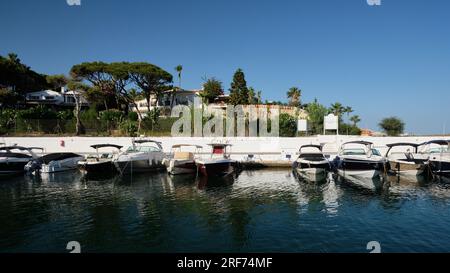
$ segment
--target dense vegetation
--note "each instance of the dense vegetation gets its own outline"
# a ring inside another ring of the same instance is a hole
[[[174,69],[178,79],[178,87],[173,86],[173,77],[170,73],[155,65],[143,62],[116,62],[112,63],[98,62],[87,62],[75,65],[71,69],[69,75],[46,75],[40,74],[23,64],[16,54],[10,54],[6,57],[0,56],[0,134],[60,134],[119,135],[156,134],[169,135],[174,119],[162,117],[161,113],[151,107],[151,96],[161,97],[162,93],[168,91],[172,94],[181,88],[182,66],[178,65]],[[266,104],[271,104],[296,107],[307,111],[309,122],[309,134],[323,134],[323,117],[330,113],[337,115],[340,121],[339,132],[343,134],[360,134],[360,129],[356,126],[361,119],[357,116],[350,116],[354,109],[346,107],[339,103],[334,103],[328,109],[316,100],[311,103],[302,104],[302,90],[298,87],[292,87],[287,92],[288,103],[266,101]],[[58,91],[63,87],[78,91],[91,103],[89,108],[83,107],[76,95],[75,106],[69,109],[55,106],[48,107],[44,106],[30,107],[24,103],[24,96],[28,92],[50,89]],[[236,69],[229,90],[230,94],[229,103],[233,105],[262,104],[262,92],[248,86],[243,69]],[[225,92],[220,80],[212,77],[204,79],[202,98],[205,103],[212,103]],[[297,122],[299,111],[297,113],[290,115],[284,112],[280,116],[280,136],[297,136]],[[147,101],[147,111],[146,116],[137,109],[136,113],[128,111],[130,106],[143,99]]]

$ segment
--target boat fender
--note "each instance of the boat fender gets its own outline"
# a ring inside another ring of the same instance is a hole
[[[65,147],[65,141],[64,140],[60,140],[60,147]]]

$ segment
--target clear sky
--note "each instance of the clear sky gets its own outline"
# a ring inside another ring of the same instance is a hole
[[[369,6],[365,0],[294,0],[290,1],[242,0],[152,0],[81,0],[81,6],[69,6],[65,0],[0,0],[0,55],[10,52],[18,53],[22,61],[40,73],[53,74],[68,73],[72,65],[86,61],[146,61],[158,65],[175,75],[174,67],[179,64],[184,65],[182,86],[188,89],[200,88],[203,76],[213,76],[221,80],[227,90],[234,72],[238,68],[244,69],[248,85],[263,91],[263,99],[286,101],[286,91],[293,86],[299,86],[303,91],[303,101],[307,102],[316,98],[327,106],[336,101],[351,106],[362,119],[361,126],[376,129],[380,118],[393,115],[403,118],[407,125],[407,131],[420,134],[442,133],[445,122],[447,134],[450,129],[450,0],[381,0],[381,6]]]

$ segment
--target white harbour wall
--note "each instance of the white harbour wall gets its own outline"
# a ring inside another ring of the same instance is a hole
[[[242,137],[230,138],[209,138],[187,137],[156,137],[151,139],[161,142],[165,152],[170,152],[172,145],[177,144],[192,144],[204,146],[203,153],[209,153],[210,149],[206,144],[214,142],[229,143],[233,145],[231,149],[232,158],[240,160],[245,158],[250,154],[254,154],[256,159],[273,160],[289,160],[289,154],[293,159],[301,145],[310,144],[325,144],[324,148],[324,152],[332,155],[336,154],[341,144],[348,141],[363,140],[373,142],[375,147],[383,154],[387,151],[386,144],[398,142],[407,142],[420,143],[435,139],[441,139],[444,137],[370,137],[334,135],[321,135],[317,136],[292,138],[246,138]],[[2,137],[0,142],[10,145],[41,147],[44,149],[44,153],[65,152],[71,152],[83,154],[88,154],[96,151],[89,146],[96,144],[107,143],[121,145],[126,149],[131,143],[132,138],[128,137]]]

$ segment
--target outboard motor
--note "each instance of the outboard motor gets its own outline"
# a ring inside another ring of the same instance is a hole
[[[29,174],[34,174],[40,170],[42,165],[42,163],[38,160],[32,160],[26,164],[24,168],[25,172]]]

